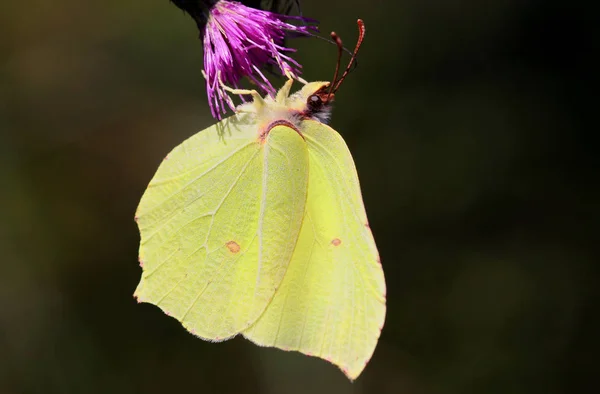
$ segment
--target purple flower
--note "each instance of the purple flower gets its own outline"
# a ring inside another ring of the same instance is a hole
[[[318,29],[311,24],[316,22],[308,18],[283,15],[250,7],[236,1],[222,0],[195,1],[173,0],[176,5],[185,10],[194,18],[200,29],[204,47],[204,74],[206,81],[209,104],[213,117],[220,119],[226,111],[226,106],[235,111],[235,105],[222,85],[237,87],[242,77],[247,77],[261,90],[274,96],[275,90],[260,68],[266,65],[274,65],[285,77],[297,79],[301,72],[301,65],[291,58],[290,53],[296,50],[284,46],[285,37],[307,35]],[[298,26],[289,22],[295,20],[304,24]],[[192,2],[195,7],[189,7]]]

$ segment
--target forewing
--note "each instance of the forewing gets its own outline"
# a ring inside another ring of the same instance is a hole
[[[340,367],[350,379],[355,379],[362,371],[375,349],[385,317],[385,281],[376,246],[369,227],[362,200],[357,174],[352,158],[344,141],[336,131],[318,122],[306,121],[302,132],[309,149],[309,182],[305,216],[297,245],[289,267],[283,281],[274,298],[258,321],[242,334],[259,345],[276,347],[286,350],[296,350],[308,355],[320,357]]]
[[[264,138],[258,136],[255,124],[233,116],[193,136],[174,149],[163,161],[141,200],[136,214],[141,236],[139,256],[144,273],[135,293],[139,301],[152,303],[180,321],[189,331],[204,339],[217,341],[233,336],[253,323],[264,310],[282,281],[297,239],[305,206],[308,168],[308,157],[305,142],[293,129],[282,127],[276,128]]]

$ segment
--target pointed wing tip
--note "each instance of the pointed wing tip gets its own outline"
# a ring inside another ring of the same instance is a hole
[[[331,361],[327,360],[331,363],[337,366],[350,381],[352,383],[361,375],[370,360],[371,359],[366,359],[362,365],[357,365],[356,363],[352,365],[345,365],[337,364]]]
[[[136,290],[133,295],[133,297],[136,301],[139,304],[148,302],[139,295],[137,290]]]
[[[258,346],[265,347],[269,347],[288,352],[297,352],[309,357],[320,359],[336,367],[353,383],[361,374],[370,360],[371,356],[361,364],[357,358],[355,364],[334,360],[330,357],[323,355],[313,353],[307,350],[303,350],[293,347],[284,347],[271,342],[267,343],[259,341],[254,338],[250,335],[248,329],[240,333],[248,340]]]

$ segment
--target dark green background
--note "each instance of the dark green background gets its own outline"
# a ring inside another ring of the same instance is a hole
[[[150,305],[137,305],[132,296],[141,272],[137,262],[138,233],[133,218],[138,200],[165,153],[187,137],[211,124],[201,73],[202,53],[194,22],[166,0],[107,0],[1,1],[0,10],[0,393],[405,393],[583,393],[597,367],[597,246],[599,215],[597,132],[597,63],[592,63],[591,50],[598,45],[598,12],[580,2],[497,0],[303,1],[304,14],[319,19],[324,36],[334,28],[351,47],[356,37],[355,19],[364,18],[368,30],[358,66],[338,93],[332,124],[345,138],[355,158],[370,222],[379,247],[388,285],[388,318],[370,365],[353,385],[327,362],[277,350],[259,348],[240,338],[220,344],[206,343],[187,333],[178,323]],[[331,78],[335,61],[335,47],[317,39],[293,40],[308,80]]]

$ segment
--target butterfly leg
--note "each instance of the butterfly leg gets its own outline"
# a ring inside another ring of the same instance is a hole
[[[277,102],[281,104],[285,104],[285,100],[289,97],[292,85],[294,80],[290,78],[286,82],[283,86],[278,92],[276,98],[276,102]]]
[[[265,104],[264,100],[256,90],[238,89],[234,89],[227,86],[221,82],[221,85],[224,90],[229,92],[233,94],[242,95],[250,95],[253,97],[253,101],[252,106],[257,110],[255,111],[247,111],[249,112],[255,112],[260,108],[262,108]],[[244,108],[248,105],[243,105]]]
[[[299,82],[305,85],[308,84],[308,81],[307,81],[299,76],[298,77],[297,75],[296,80]]]

